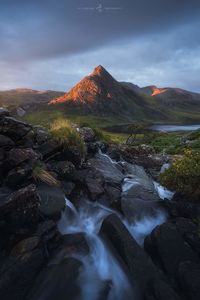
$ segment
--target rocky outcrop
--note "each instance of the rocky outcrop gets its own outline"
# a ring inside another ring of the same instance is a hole
[[[173,289],[168,285],[166,280],[163,275],[159,272],[155,266],[152,261],[144,251],[131,236],[128,231],[118,218],[114,215],[109,215],[104,221],[102,225],[101,233],[105,235],[111,242],[113,246],[122,259],[125,263],[129,270],[131,277],[133,281],[139,288],[138,292],[142,300],[143,299],[157,299],[162,300],[171,299],[176,300],[180,299]],[[159,298],[156,297],[159,295]]]

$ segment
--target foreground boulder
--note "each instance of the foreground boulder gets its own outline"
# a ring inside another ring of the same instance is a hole
[[[200,260],[198,256],[189,245],[183,238],[176,228],[175,224],[169,223],[164,223],[154,229],[150,236],[145,239],[145,248],[152,258],[156,265],[157,265],[163,270],[174,285],[180,284],[180,281],[184,287],[184,282],[187,282],[187,294],[192,294],[199,293],[199,289],[194,288],[192,281],[188,279],[187,274],[187,269],[190,274],[195,274],[199,272],[199,268],[193,267],[200,265]],[[200,284],[200,277],[198,277],[194,283],[195,285]],[[198,299],[197,297],[192,299]]]
[[[0,118],[0,134],[6,135],[7,136],[13,140],[15,142],[19,141],[20,140],[27,135],[30,130],[31,132],[32,126],[26,123],[20,121],[12,117],[6,116],[2,118]]]
[[[39,213],[40,199],[36,191],[36,185],[30,185],[25,188],[21,189],[4,199],[1,199],[0,204],[0,217],[2,226],[5,230],[9,230],[14,231],[20,227],[33,227],[37,226],[39,217]]]
[[[44,269],[38,277],[32,290],[26,300],[36,300],[40,299],[45,300],[66,300],[67,298],[72,299],[80,299],[80,288],[78,280],[79,274],[80,269],[82,265],[80,261],[74,258],[66,258],[58,264],[51,264]]]
[[[168,285],[164,278],[155,266],[150,258],[132,237],[126,228],[121,222],[119,218],[115,215],[110,215],[103,222],[101,230],[101,234],[105,235],[110,241],[117,252],[125,263],[129,270],[133,283],[139,287],[139,292],[141,296],[141,299],[153,299],[165,300],[170,299],[176,300],[180,299],[173,289]],[[149,291],[151,291],[151,298],[149,292]],[[159,295],[159,298],[156,296]]]

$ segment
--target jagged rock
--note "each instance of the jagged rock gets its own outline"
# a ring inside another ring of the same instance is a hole
[[[177,230],[175,225],[171,223],[164,223],[154,229],[152,233],[145,240],[145,249],[151,256],[155,263],[159,265],[170,278],[176,279],[178,275],[178,270],[181,263],[188,261],[196,263],[200,263],[200,261],[197,255],[184,240],[181,236]]]
[[[4,135],[0,134],[0,147],[9,148],[14,147],[15,145],[15,144],[12,139]]]
[[[44,159],[45,160],[49,160],[51,158],[53,159],[56,155],[60,154],[60,153],[62,150],[62,146],[61,146],[57,143],[52,140],[50,140],[46,141],[47,142],[41,144],[38,148],[38,150],[42,155]]]
[[[67,181],[62,181],[61,183],[62,189],[64,193],[67,197],[70,197],[71,194],[75,188],[75,184],[74,183],[70,181],[66,182]]]
[[[11,115],[10,114],[9,110],[5,108],[1,107],[0,108],[0,117],[3,117]]]
[[[29,180],[32,173],[32,167],[28,164],[23,164],[15,168],[8,172],[8,173],[4,182],[8,187],[13,188],[19,187],[21,184],[25,185],[25,183]]]
[[[73,181],[86,187],[89,193],[90,199],[93,200],[97,200],[104,192],[104,179],[101,173],[95,169],[91,167],[91,168],[84,169],[82,170],[78,170],[74,172]]]
[[[12,148],[8,153],[7,158],[5,163],[11,168],[15,167],[25,162],[30,163],[28,164],[33,165],[36,161],[41,159],[42,157],[40,153],[34,151],[33,149],[29,148]]]
[[[139,286],[139,293],[142,299],[152,299],[167,300],[166,295],[170,295],[170,299],[176,300],[180,300],[176,293],[174,291],[165,281],[164,277],[158,270],[155,266],[150,258],[145,252],[137,243],[132,237],[126,228],[120,220],[116,215],[109,215],[103,222],[100,233],[104,235],[108,238],[115,249],[128,268],[132,279],[135,285]],[[145,298],[149,290],[155,291],[159,298]]]
[[[39,217],[39,213],[40,199],[37,193],[35,185],[30,185],[13,193],[6,198],[5,199],[1,199],[0,204],[0,218],[4,223],[3,230],[7,232],[15,232],[19,228],[35,228],[38,224]]]
[[[158,207],[159,202],[159,198],[152,180],[146,173],[143,168],[136,165],[131,165],[127,163],[123,164],[125,171],[131,174],[124,181],[122,188],[121,201],[121,207],[124,214],[129,221],[132,222],[136,219],[140,218],[145,215],[151,215],[155,213]]]
[[[200,264],[197,264],[193,262],[187,261],[182,263],[181,263],[179,267],[179,281],[181,285],[182,290],[184,294],[185,295],[186,295],[188,300],[195,300],[200,299]]]
[[[37,186],[38,193],[40,196],[41,200],[40,211],[44,216],[49,218],[52,219],[58,219],[60,216],[63,209],[64,211],[65,205],[65,196],[61,189],[59,187],[55,187],[47,185],[47,184],[42,183]]]
[[[33,251],[39,245],[40,239],[38,237],[34,236],[35,237],[26,238],[28,239],[23,240],[16,245],[12,250],[10,254],[11,256],[15,257],[19,257],[24,255],[29,252]]]
[[[82,267],[82,263],[78,260],[74,258],[66,258],[58,264],[50,264],[40,273],[35,282],[34,286],[32,290],[26,300],[36,300],[40,299],[47,300],[66,300],[66,297],[69,297],[71,299],[80,299],[80,286],[78,281],[79,277],[80,268]]]
[[[88,164],[94,169],[101,173],[105,181],[105,182],[118,185],[121,185],[122,179],[123,181],[124,176],[117,165],[113,164],[107,157],[102,157],[98,158],[98,155],[97,158],[92,159],[88,160]]]
[[[58,162],[54,161],[51,165],[52,170],[57,173],[60,179],[67,180],[71,179],[75,170],[75,167],[72,162],[66,161],[60,161]]]
[[[44,257],[43,250],[38,248],[32,249],[34,245],[28,244],[32,241],[29,240],[29,243],[23,242],[26,246],[26,249],[24,248],[19,256],[15,257],[16,256],[10,256],[4,263],[0,271],[0,298],[6,300],[14,300],[12,299],[19,300],[24,299],[25,295],[29,291],[38,272],[41,268],[44,263]]]
[[[0,119],[0,133],[9,137],[15,142],[21,139],[30,131],[32,127],[28,124],[20,121],[12,117],[7,117],[7,116]]]
[[[88,127],[83,127],[79,129],[79,132],[81,136],[84,141],[84,142],[88,143],[97,141],[96,140],[96,136],[95,133],[92,128]]]
[[[34,138],[36,143],[39,145],[40,145],[46,142],[51,138],[49,132],[47,131],[43,128],[39,126],[35,126],[34,128],[34,132],[35,136]]]

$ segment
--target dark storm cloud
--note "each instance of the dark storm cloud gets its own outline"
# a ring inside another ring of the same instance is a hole
[[[183,83],[187,88],[198,89],[197,74],[200,70],[200,57],[199,53],[200,41],[199,29],[200,1],[190,0],[85,0],[0,0],[0,68],[4,76],[0,80],[0,88],[19,86],[32,86],[36,88],[51,88],[66,89],[72,85],[99,63],[103,64],[116,74],[122,80],[135,80],[142,85],[148,83],[147,76],[158,83],[165,84],[172,77],[175,84]],[[102,4],[103,12],[98,11],[99,4]],[[190,77],[188,82],[186,76],[189,72]],[[186,61],[191,59],[191,65]],[[135,72],[139,73],[136,77]]]
[[[60,55],[68,54],[85,51],[92,48],[96,48],[114,40],[128,36],[133,37],[153,31],[159,31],[165,28],[169,28],[182,22],[187,22],[196,17],[200,11],[200,1],[176,0],[153,0],[101,1],[104,7],[118,7],[122,9],[118,10],[106,11],[101,13],[93,10],[85,10],[90,7],[94,8],[98,6],[98,1],[92,1],[84,0],[80,1],[58,0],[43,1],[39,0],[32,1],[14,0],[2,0],[0,3],[1,30],[0,28],[1,48],[0,52],[5,58],[18,60],[53,57]]]

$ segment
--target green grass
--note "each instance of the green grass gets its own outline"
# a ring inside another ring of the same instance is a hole
[[[83,157],[85,152],[85,146],[83,141],[78,133],[75,128],[73,128],[71,123],[66,119],[60,118],[61,119],[54,120],[54,121],[50,126],[50,132],[52,136],[52,137],[56,142],[62,146],[67,149],[71,149],[78,150],[81,156]]]

